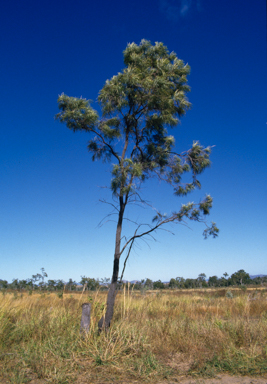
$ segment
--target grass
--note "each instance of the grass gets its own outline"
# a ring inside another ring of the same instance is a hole
[[[109,332],[98,335],[97,323],[105,310],[106,292],[82,293],[47,294],[8,292],[0,295],[0,383],[28,383],[34,380],[56,383],[107,383],[125,380],[153,381],[185,375],[211,377],[220,372],[243,375],[267,375],[267,290],[231,290],[232,296],[225,289],[209,290],[148,292],[144,295],[126,289],[118,293],[112,326]],[[85,336],[81,336],[79,331],[81,315],[81,304],[90,301],[92,305],[90,332]]]

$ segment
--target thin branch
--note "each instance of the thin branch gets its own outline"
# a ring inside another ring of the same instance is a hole
[[[128,218],[125,218],[124,216],[123,220],[126,220],[136,225],[140,225],[138,223]]]
[[[158,210],[151,204],[146,200],[142,199],[142,198],[138,192],[134,192],[136,193],[133,195],[137,196],[142,204],[147,206],[149,207],[158,213]]]
[[[152,232],[158,228],[158,227],[166,222],[166,223],[169,221],[163,220],[165,221],[158,224],[154,227],[145,232],[139,235],[136,235],[137,232],[141,225],[139,225],[135,232],[135,235],[130,238],[123,247],[120,253],[120,257],[130,242],[136,239],[136,238],[140,238]]]
[[[148,224],[143,224],[139,225],[135,232],[135,234],[127,241],[126,242],[122,249],[120,253],[120,256],[131,242],[132,241],[147,235],[151,235],[152,232],[158,229],[164,230],[169,232],[172,233],[171,231],[161,228],[160,227],[165,224],[169,223],[174,222],[177,220],[177,214],[173,214],[173,215],[165,219],[161,220],[158,224],[153,227]],[[150,227],[150,229],[140,234],[137,234],[137,232],[142,225],[146,225]],[[204,222],[206,222],[200,218],[195,221]],[[180,219],[179,222],[180,223],[181,223]],[[185,225],[185,221],[184,224],[182,225]]]
[[[133,245],[134,241],[134,239],[133,239],[129,248],[128,253],[124,262],[124,265],[120,279],[120,283],[122,283],[122,280],[126,266],[127,261],[130,255],[131,249]]]
[[[104,223],[103,220],[105,219],[100,220],[102,221],[96,226],[100,228],[108,222],[112,222],[117,223],[117,221],[115,220],[106,220]]]
[[[98,200],[102,203],[104,203],[110,205],[116,210],[119,212],[119,210],[115,205],[111,203],[106,201],[107,200],[101,199]]]
[[[90,129],[90,131],[96,134],[102,141],[105,146],[109,148],[110,151],[113,155],[118,161],[120,164],[120,158],[118,154],[114,151],[111,145],[106,142],[101,134],[94,129]]]
[[[130,246],[127,255],[125,259],[123,268],[122,273],[120,279],[120,283],[122,283],[122,280],[126,266],[127,261],[130,255],[131,250],[135,240],[138,238],[139,238],[144,241],[149,248],[150,248],[149,244],[147,242],[143,237],[143,236],[147,235],[152,238],[155,242],[157,241],[155,237],[150,233],[158,228],[165,231],[170,233],[174,235],[171,231],[163,228],[159,228],[159,226],[163,224],[163,221],[162,223],[156,226],[149,231],[144,232],[143,234],[137,235],[136,236],[137,232],[141,225],[139,225],[135,232],[133,237],[128,241],[127,241],[120,254],[121,255],[129,243],[130,243]],[[164,220],[164,222],[168,222],[168,220]]]

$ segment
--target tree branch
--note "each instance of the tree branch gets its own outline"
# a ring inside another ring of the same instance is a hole
[[[118,161],[120,164],[120,159],[119,155],[115,152],[111,145],[106,142],[103,137],[100,133],[93,129],[90,129],[90,131],[96,134],[102,141],[104,145],[110,149],[110,151],[113,155]]]
[[[120,279],[120,283],[122,283],[122,280],[126,266],[127,261],[130,255],[131,249],[134,242],[134,239],[133,239],[129,248],[127,256],[124,262],[124,265]]]

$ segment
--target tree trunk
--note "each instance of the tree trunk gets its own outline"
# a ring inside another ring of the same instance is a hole
[[[115,301],[117,291],[116,290],[119,272],[120,247],[121,243],[121,236],[123,217],[125,206],[123,202],[123,197],[120,197],[120,208],[119,215],[116,232],[115,252],[114,256],[112,280],[109,288],[107,300],[107,307],[106,311],[105,316],[101,318],[98,324],[99,331],[101,331],[103,328],[106,329],[110,327],[110,324],[113,317]]]
[[[111,321],[113,316],[114,311],[115,299],[117,290],[116,292],[117,281],[113,283],[111,283],[110,286],[108,293],[107,304],[107,309],[104,317],[101,318],[98,324],[99,331],[101,331],[104,327],[104,329],[108,329],[110,326]]]

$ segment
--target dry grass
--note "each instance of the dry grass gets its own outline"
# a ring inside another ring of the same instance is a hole
[[[242,374],[259,375],[267,373],[267,292],[263,290],[232,291],[234,298],[227,298],[225,290],[213,290],[150,292],[143,295],[126,289],[118,294],[112,328],[107,334],[97,332],[97,322],[105,310],[106,293],[101,292],[78,294],[65,293],[62,299],[55,294],[19,294],[7,293],[0,296],[0,383],[27,383],[38,379],[53,383],[79,383],[120,381],[129,379],[153,381],[177,375],[191,375],[212,376],[219,372],[228,372],[232,374]],[[91,327],[87,337],[81,337],[79,331],[81,312],[81,303],[92,301]]]

